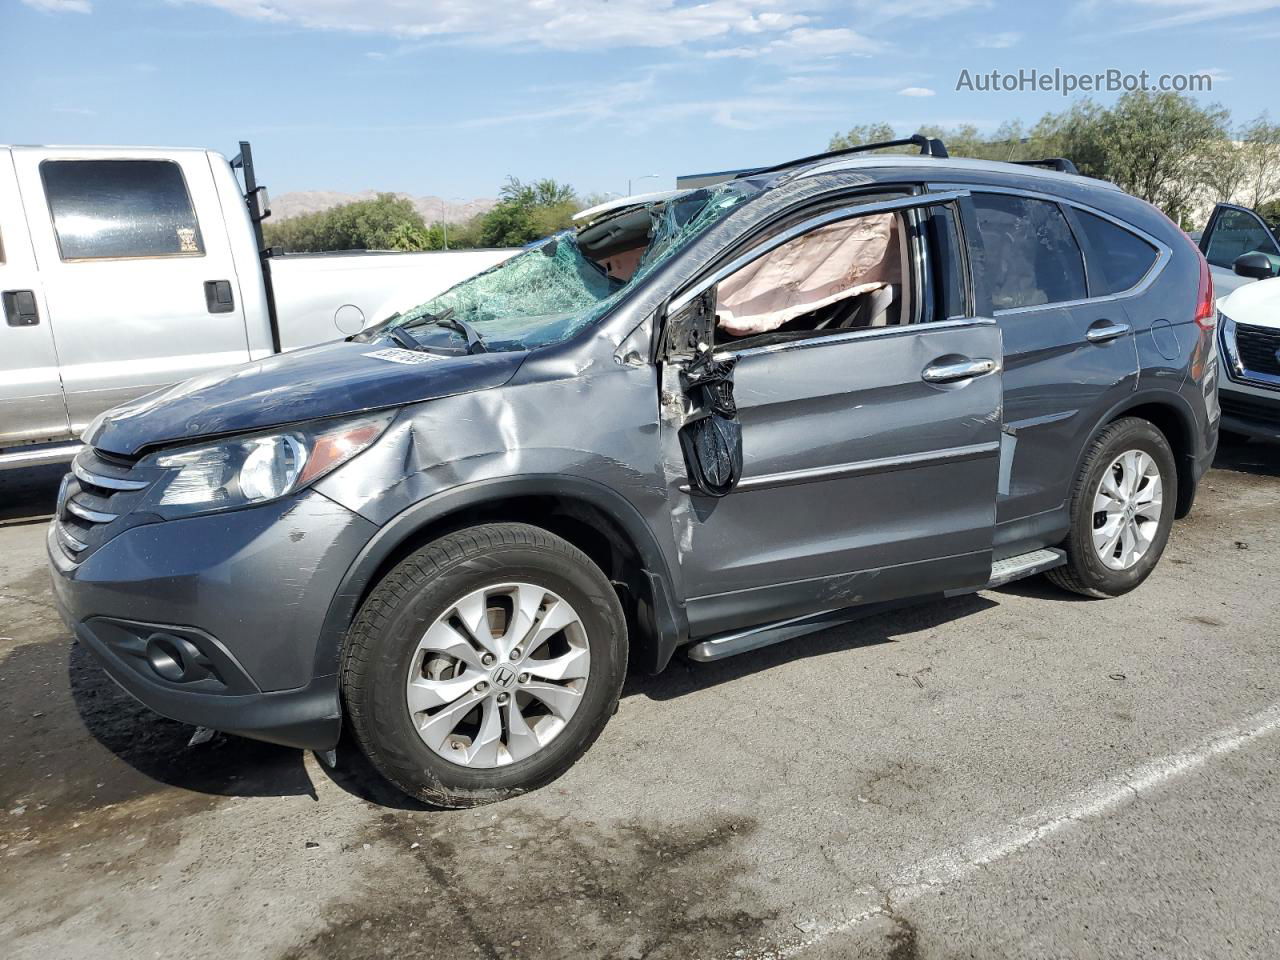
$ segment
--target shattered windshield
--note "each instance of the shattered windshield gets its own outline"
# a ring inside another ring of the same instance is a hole
[[[597,229],[597,223],[577,231],[562,231],[530,247],[506,261],[464,281],[391,321],[387,326],[409,332],[430,324],[453,326],[461,333],[469,325],[487,350],[528,349],[563,341],[599,319],[654,269],[686,245],[693,238],[756,191],[740,180],[711,188],[699,190],[609,219],[608,230]]]

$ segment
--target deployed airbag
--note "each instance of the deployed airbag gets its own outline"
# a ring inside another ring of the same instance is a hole
[[[862,217],[824,227],[794,239],[738,271],[719,285],[716,309],[720,328],[737,336],[774,331],[789,321],[846,298],[875,291],[900,282],[901,268],[895,217],[892,213]]]

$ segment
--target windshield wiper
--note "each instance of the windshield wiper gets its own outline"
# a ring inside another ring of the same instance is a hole
[[[454,308],[449,308],[432,318],[432,322],[438,326],[450,329],[463,335],[466,341],[468,355],[487,351],[482,336],[473,325],[466,321],[453,316]]]
[[[401,346],[407,349],[420,352],[424,351],[423,345],[404,329],[400,327],[392,326],[386,331],[388,336],[394,340]]]

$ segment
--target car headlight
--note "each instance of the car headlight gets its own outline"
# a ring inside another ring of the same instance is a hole
[[[1236,337],[1236,326],[1233,320],[1224,313],[1219,310],[1218,315],[1218,326],[1221,345],[1221,352],[1225,357],[1229,372],[1237,378],[1244,378],[1244,367],[1238,352]]]
[[[380,437],[395,416],[391,411],[352,419],[318,421],[268,433],[235,438],[208,445],[156,454],[154,463],[166,473],[151,494],[147,508],[167,518],[268,502],[303,488],[364,451]]]

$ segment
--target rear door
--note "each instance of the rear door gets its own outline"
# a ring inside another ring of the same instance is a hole
[[[57,356],[41,282],[31,244],[10,150],[0,148],[0,298],[3,304],[3,317],[0,321],[0,446],[66,439],[69,432],[68,417],[64,403]]]
[[[980,308],[989,308],[1002,329],[1004,349],[1004,432],[996,546],[997,559],[1055,542],[1065,531],[1067,498],[1085,445],[1099,419],[1135,389],[1140,369],[1135,333],[1150,326],[1152,318],[1131,317],[1121,296],[1091,296],[1077,220],[1053,198],[975,187],[966,209]],[[1124,273],[1120,250],[1112,248],[1097,251],[1097,287],[1101,293],[1105,266]],[[1156,262],[1157,249],[1148,246],[1150,257],[1131,283],[1139,284]]]
[[[15,152],[14,158],[48,304],[72,429],[80,432],[97,413],[150,391],[212,369],[250,359],[245,322],[225,224],[206,153],[200,151],[112,153],[58,148]]]
[[[875,217],[891,210],[899,245],[891,299],[879,291],[867,295],[871,310],[852,311],[842,323],[789,335],[779,333],[717,342],[713,356],[732,363],[732,390],[741,437],[741,477],[728,493],[718,498],[699,492],[674,437],[682,425],[664,402],[674,517],[693,636],[858,604],[982,585],[989,579],[999,441],[1001,332],[991,319],[974,317],[966,307],[962,264],[956,261],[955,218],[949,207],[923,208],[934,201],[915,198],[830,212],[756,247],[702,284],[718,306],[723,329],[726,286],[766,255],[796,262],[795,247],[842,216]],[[945,254],[956,294],[944,306],[938,280]],[[670,361],[663,370],[665,397],[678,388],[672,370],[689,369],[688,359]],[[949,242],[930,243],[928,223],[942,220]],[[816,269],[786,288],[805,297],[807,283],[820,274]],[[762,293],[774,309],[787,307],[777,287]],[[673,322],[699,302],[673,301]]]

